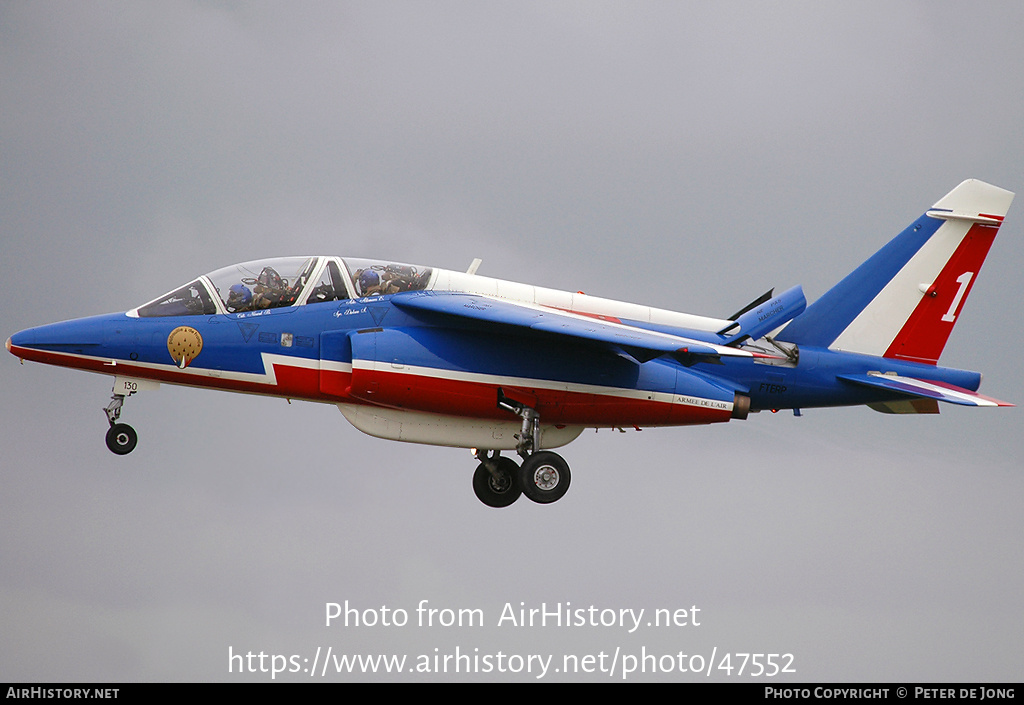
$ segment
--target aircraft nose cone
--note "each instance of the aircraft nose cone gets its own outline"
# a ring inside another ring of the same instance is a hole
[[[100,345],[103,339],[103,332],[93,319],[78,319],[31,328],[16,333],[8,340],[11,346],[43,349],[55,349],[76,348]]]
[[[27,329],[17,332],[8,339],[6,346],[9,352],[23,359],[43,361],[40,356],[53,354],[62,355],[97,355],[104,347],[106,331],[110,323],[118,317],[114,314],[66,321]]]
[[[124,314],[107,314],[99,316],[70,320],[22,330],[11,336],[6,343],[8,351],[20,359],[68,367],[104,370],[105,365],[109,364],[108,338],[110,333],[123,318]]]

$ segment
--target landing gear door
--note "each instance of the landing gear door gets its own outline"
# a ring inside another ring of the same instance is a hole
[[[114,381],[113,390],[113,394],[118,395],[128,396],[140,391],[151,391],[159,389],[160,383],[155,381],[116,376]]]

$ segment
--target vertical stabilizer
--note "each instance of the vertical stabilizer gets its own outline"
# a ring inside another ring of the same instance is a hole
[[[980,181],[968,179],[947,194],[922,216],[808,308],[777,336],[782,341],[933,364],[938,360],[1015,194]]]

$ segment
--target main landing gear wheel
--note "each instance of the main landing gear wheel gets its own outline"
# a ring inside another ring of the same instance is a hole
[[[122,423],[112,424],[106,434],[106,444],[109,450],[118,455],[126,455],[136,448],[138,438],[136,432],[130,425]]]
[[[548,451],[539,451],[531,454],[524,461],[519,471],[519,484],[523,493],[532,501],[543,504],[550,503],[558,500],[565,494],[569,487],[571,476],[567,462],[559,454]]]
[[[499,457],[491,459],[483,459],[473,475],[473,488],[479,500],[488,506],[498,508],[509,506],[517,500],[521,494],[518,479],[519,467],[512,459],[504,457]],[[492,464],[494,470],[488,468],[488,464]]]

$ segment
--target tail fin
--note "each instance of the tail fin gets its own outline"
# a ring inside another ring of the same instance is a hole
[[[1015,194],[977,180],[966,180],[946,195],[921,217],[798,316],[776,337],[782,341],[932,364],[936,364]]]

